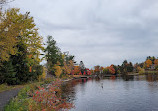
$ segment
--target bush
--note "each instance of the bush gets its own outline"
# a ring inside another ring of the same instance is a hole
[[[138,68],[138,73],[140,74],[144,74],[145,72],[145,70],[143,68],[139,67]]]
[[[61,89],[60,91],[61,82],[58,78],[57,80],[55,80],[50,84],[45,87],[43,87],[44,85],[40,83],[33,84],[25,86],[19,93],[17,97],[13,99],[10,102],[5,108],[5,111],[10,111],[10,108],[13,111],[49,111],[53,110],[68,109],[72,108],[74,106],[70,103],[67,103],[66,100],[61,98]]]

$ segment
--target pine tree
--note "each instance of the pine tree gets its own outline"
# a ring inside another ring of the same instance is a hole
[[[52,37],[53,36],[48,36],[47,39],[48,39],[47,42],[47,46],[45,50],[46,55],[45,56],[47,61],[47,65],[49,74],[55,74],[54,65],[58,63],[56,62],[61,60],[59,59],[62,59],[61,53],[59,48],[57,47],[56,42]]]
[[[4,70],[5,82],[9,85],[13,85],[17,84],[16,72],[14,67],[12,63],[12,61],[7,61],[9,62],[5,62],[4,67],[5,65]]]

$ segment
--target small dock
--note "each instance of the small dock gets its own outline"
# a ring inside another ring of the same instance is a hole
[[[91,78],[91,76],[84,76],[86,75],[78,76],[79,75],[73,77],[74,79],[87,78]]]

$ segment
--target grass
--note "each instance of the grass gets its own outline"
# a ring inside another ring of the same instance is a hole
[[[21,87],[23,87],[23,85],[10,85],[10,86],[6,84],[1,84],[0,87],[0,92],[1,92],[13,89]]]
[[[45,83],[46,84],[51,82],[51,80],[52,82],[54,78],[47,78],[47,79],[40,81],[34,81],[23,84],[19,85],[8,85],[4,83],[5,84],[0,84],[0,92],[1,92],[13,89],[27,86],[28,85],[32,84]]]
[[[13,111],[28,111],[29,109],[29,107],[28,107],[30,103],[31,99],[29,96],[29,94],[28,94],[31,89],[32,91],[32,88],[35,89],[34,87],[38,84],[40,83],[35,83],[37,84],[28,85],[23,88],[18,94],[18,96],[12,99],[9,104],[5,106],[5,111],[10,111],[10,109]]]
[[[48,79],[38,82],[33,82],[35,83],[25,85],[24,88],[21,89],[17,96],[10,101],[8,105],[5,106],[5,111],[10,111],[10,109],[13,111],[27,111],[31,110],[29,109],[32,104],[33,102],[34,104],[34,100],[32,99],[32,95],[35,91],[36,90],[37,90],[39,86],[45,86],[43,85],[48,84],[52,82],[53,80],[54,82],[54,78],[48,78]]]
[[[12,110],[13,111],[28,111],[29,109],[29,107],[33,100],[32,101],[31,93],[35,91],[33,90],[36,90],[38,86],[42,86],[41,85],[50,83],[53,79],[49,79],[51,78],[45,80],[45,81],[30,83],[23,86],[25,87],[21,89],[17,96],[10,101],[8,105],[5,106],[5,111],[10,111],[11,108]]]

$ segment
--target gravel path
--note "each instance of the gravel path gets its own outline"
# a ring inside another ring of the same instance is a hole
[[[0,92],[0,111],[3,111],[4,106],[11,100],[9,99],[11,99],[17,95],[21,88],[15,88],[17,89],[7,90],[9,91]]]

